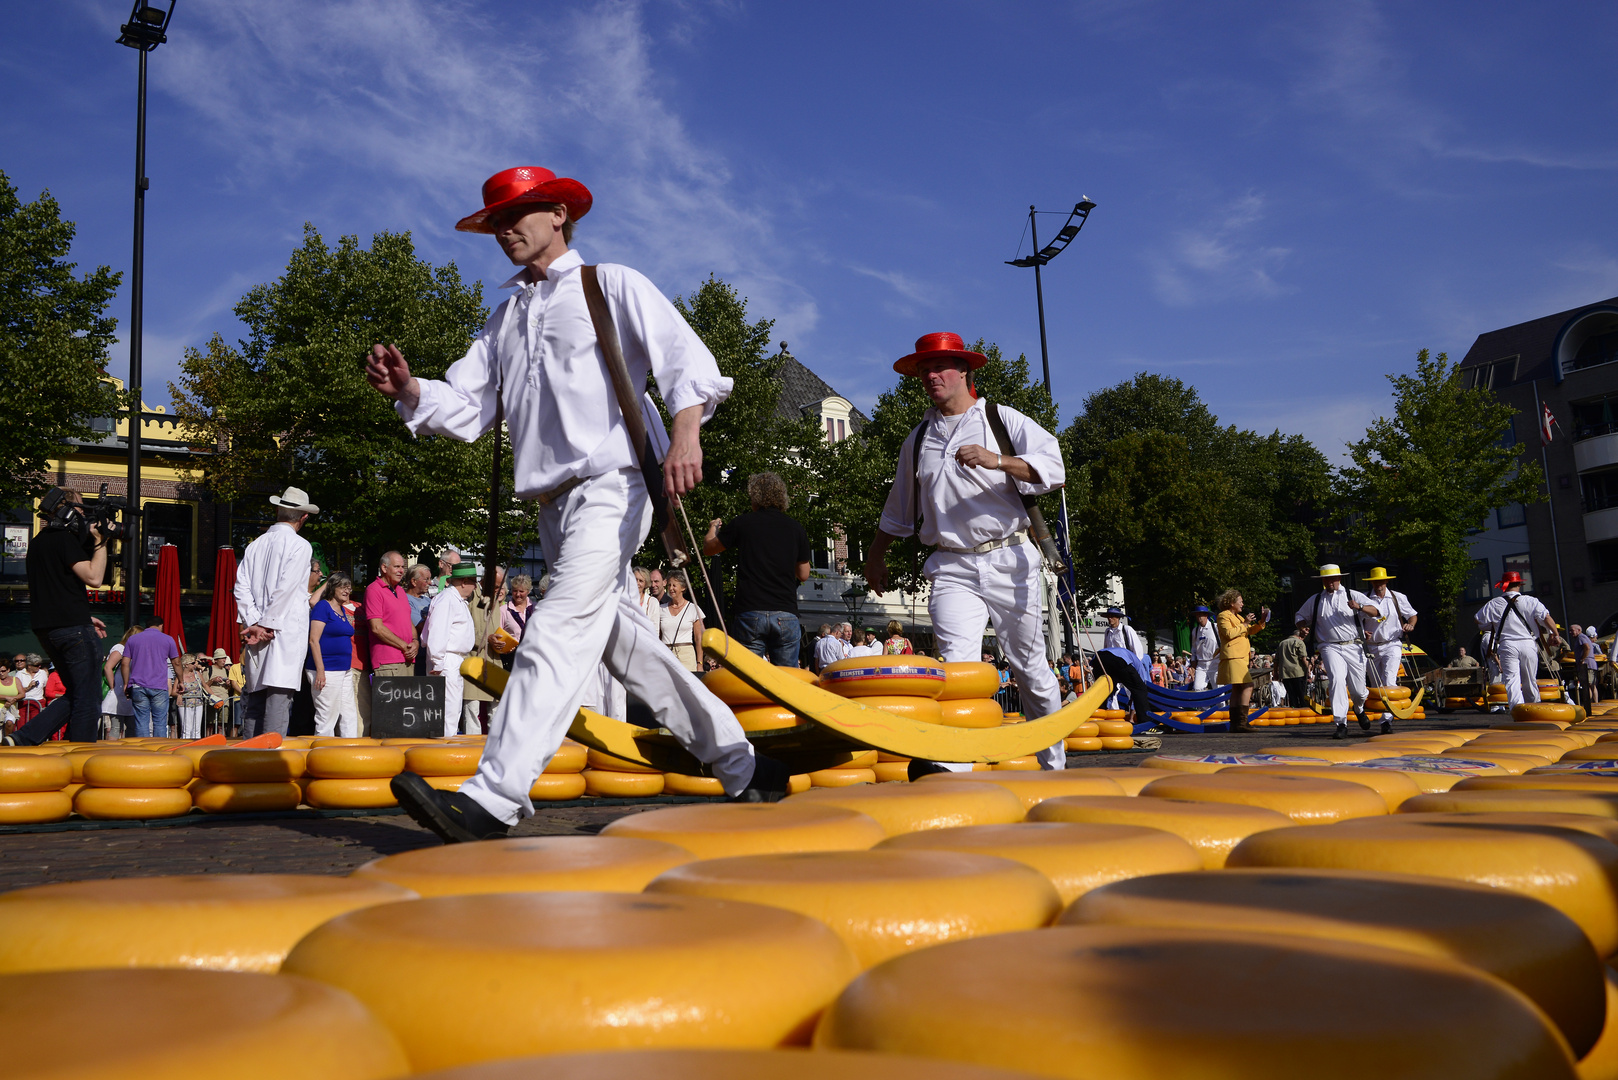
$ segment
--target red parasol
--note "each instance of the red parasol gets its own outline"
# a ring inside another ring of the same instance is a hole
[[[237,626],[238,613],[233,593],[237,574],[237,560],[233,549],[227,545],[218,549],[214,579],[214,588],[207,648],[210,654],[222,647],[234,663],[240,660],[241,649]]]
[[[175,545],[167,544],[160,547],[154,601],[154,619],[160,623],[164,632],[174,639],[182,654],[187,651],[180,609],[181,589],[178,560],[178,550]]]

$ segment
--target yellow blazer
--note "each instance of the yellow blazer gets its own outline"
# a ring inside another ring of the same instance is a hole
[[[1220,646],[1219,657],[1220,661],[1235,660],[1246,660],[1251,654],[1250,636],[1259,632],[1265,628],[1266,622],[1258,621],[1250,624],[1240,615],[1229,609],[1218,613],[1217,622]]]

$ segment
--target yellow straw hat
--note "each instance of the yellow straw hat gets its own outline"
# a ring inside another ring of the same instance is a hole
[[[1395,580],[1396,576],[1388,574],[1385,568],[1379,566],[1372,568],[1366,576],[1364,580],[1368,582],[1375,582]]]
[[[1314,576],[1318,578],[1329,578],[1345,576],[1338,564],[1324,564],[1320,566],[1320,572]]]

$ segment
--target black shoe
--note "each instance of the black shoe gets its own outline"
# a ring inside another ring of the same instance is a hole
[[[390,790],[412,819],[435,834],[446,843],[473,842],[506,837],[511,829],[465,794],[437,791],[418,775],[407,771],[398,774],[390,781]]]
[[[1383,720],[1380,725],[1380,734],[1392,734],[1394,729],[1391,721]]]
[[[1359,709],[1355,709],[1355,714],[1358,724],[1362,731],[1370,732],[1371,727],[1371,722],[1364,712]]]
[[[777,760],[755,753],[755,763],[753,775],[742,792],[730,798],[730,802],[751,803],[777,803],[789,793],[790,773],[786,766]]]
[[[1348,734],[1348,730],[1346,722],[1335,724],[1332,739],[1339,740],[1346,738]]]
[[[937,762],[924,759],[912,758],[907,769],[907,778],[909,782],[915,782],[925,776],[938,773],[944,773],[952,771]]]

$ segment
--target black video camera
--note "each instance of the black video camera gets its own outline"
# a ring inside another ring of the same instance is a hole
[[[103,482],[96,502],[79,505],[67,503],[69,492],[62,488],[53,488],[41,499],[39,513],[46,518],[46,528],[71,529],[80,535],[81,539],[88,539],[90,526],[98,526],[102,537],[107,540],[128,538],[129,525],[119,517],[128,506],[127,498],[106,495],[108,485]]]

